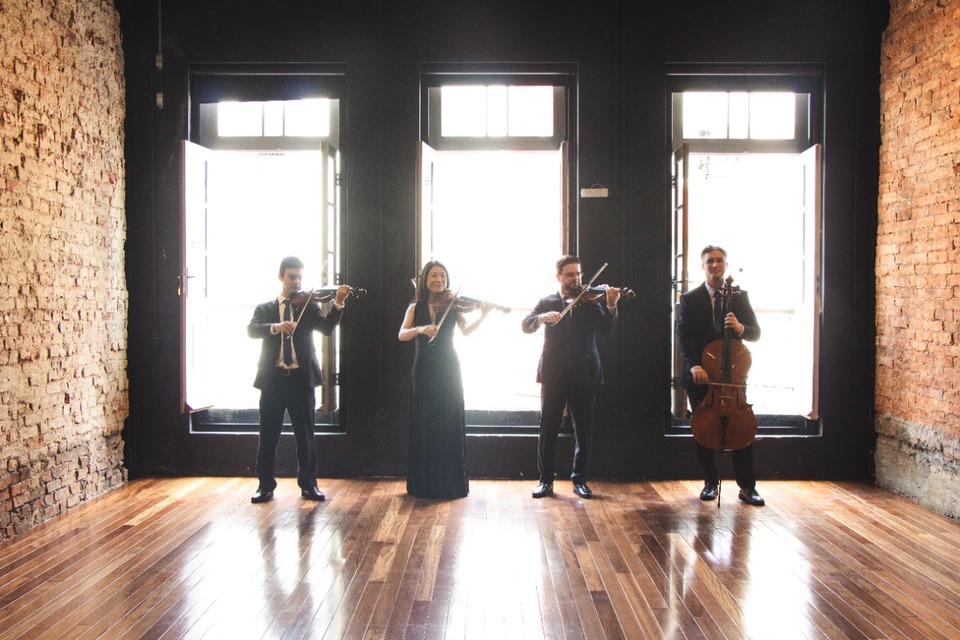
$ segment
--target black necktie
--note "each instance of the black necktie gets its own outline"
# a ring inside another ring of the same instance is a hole
[[[722,301],[720,291],[718,290],[714,292],[713,309],[713,324],[714,332],[716,337],[722,337],[724,328],[724,320],[722,310]]]
[[[292,352],[292,334],[284,332],[282,340],[282,355],[284,366],[291,366],[293,361]],[[284,300],[283,303],[284,307],[283,318],[284,321],[291,321],[292,317],[291,304],[289,300]]]

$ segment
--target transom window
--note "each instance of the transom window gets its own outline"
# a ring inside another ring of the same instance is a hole
[[[222,137],[328,137],[330,132],[330,118],[331,108],[329,98],[257,102],[217,102],[217,136]]]
[[[477,86],[444,86],[439,88],[441,95],[441,135],[445,137],[553,137],[553,100],[554,88],[550,86],[527,86],[481,85]]]
[[[556,72],[489,73],[472,71],[469,65],[461,71],[451,70],[445,65],[425,65],[421,78],[423,103],[421,137],[436,150],[556,151],[570,137],[568,116],[572,111],[571,101],[574,94],[570,83],[573,68],[566,65],[554,65]]]
[[[790,92],[685,92],[681,94],[683,139],[721,139],[792,140],[796,134],[795,127],[797,116],[797,94]]]

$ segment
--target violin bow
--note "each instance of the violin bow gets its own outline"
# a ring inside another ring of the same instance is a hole
[[[456,293],[452,298],[450,302],[447,306],[437,326],[437,333],[430,337],[427,343],[432,343],[433,341],[439,333],[440,328],[444,322],[448,315],[451,309],[456,302],[460,292],[463,286],[462,282]]]
[[[315,285],[307,294],[306,302],[304,304],[295,321],[294,331],[290,334],[295,333],[304,312],[307,307],[311,301],[312,296],[316,289]],[[327,268],[326,261],[321,272],[321,282],[324,281]]]
[[[590,287],[600,274],[608,265],[608,263],[604,263],[585,286],[583,286],[581,291],[566,307],[561,313],[560,318],[561,319],[573,308],[584,294]]]
[[[311,300],[312,296],[317,287],[313,287],[307,294],[306,301],[298,314],[294,323],[295,324],[293,332],[291,332],[291,336],[295,332],[304,313]]]

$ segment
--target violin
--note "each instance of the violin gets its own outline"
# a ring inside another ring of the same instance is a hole
[[[492,308],[505,313],[509,313],[513,310],[509,307],[484,301],[466,296],[460,295],[457,296],[456,305],[459,311],[465,312],[469,312],[477,309],[484,305],[488,305]]]
[[[332,301],[335,297],[340,286],[326,286],[316,288],[308,292],[300,291],[292,295],[290,299],[294,306],[299,307],[309,302],[324,303]],[[348,296],[361,297],[367,295],[367,290],[360,288],[352,287]]]
[[[475,310],[484,305],[488,305],[492,308],[505,313],[509,313],[513,310],[509,307],[492,303],[475,298],[454,293],[448,289],[441,294],[440,298],[441,304],[445,306],[450,304],[451,298],[455,298],[455,305],[458,311],[463,312],[470,312]]]
[[[751,405],[747,402],[745,392],[747,374],[752,363],[752,357],[748,348],[740,340],[732,339],[733,329],[725,327],[723,339],[715,340],[707,345],[702,353],[701,365],[706,371],[710,379],[708,393],[691,417],[691,430],[696,441],[707,448],[726,450],[741,449],[751,444],[756,435],[758,423]],[[740,292],[732,287],[733,278],[728,276],[721,291],[721,317],[725,318],[730,310],[733,296]]]
[[[609,285],[600,285],[596,286],[590,286],[583,288],[572,297],[577,299],[575,307],[585,302],[593,303],[598,302],[606,296],[607,289],[610,289]],[[620,288],[620,300],[629,300],[635,297],[635,292],[628,288]]]

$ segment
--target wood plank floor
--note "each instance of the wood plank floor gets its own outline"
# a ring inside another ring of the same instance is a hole
[[[136,481],[0,546],[0,638],[558,638],[793,639],[960,638],[960,525],[887,492],[868,485],[821,482],[763,482],[759,487],[769,506],[757,509],[737,502],[735,484],[726,483],[722,507],[698,501],[699,482],[592,482],[597,499],[581,501],[561,482],[554,498],[531,499],[532,482],[473,480],[468,499],[430,502],[407,497],[403,479],[351,479],[320,482],[329,499],[323,503],[301,501],[294,480],[281,480],[275,501],[258,506],[248,502],[256,483],[248,478],[186,478]]]

